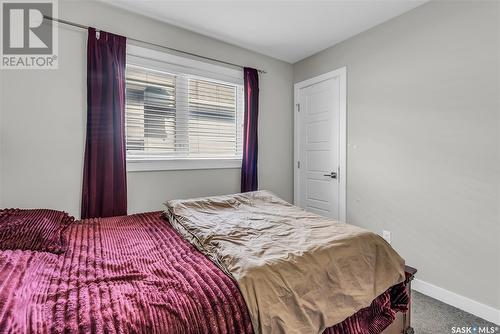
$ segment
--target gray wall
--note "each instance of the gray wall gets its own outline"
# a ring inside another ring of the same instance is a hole
[[[2,112],[0,155],[3,161],[3,184],[0,188],[4,207],[46,207],[66,210],[74,215],[79,216],[86,105],[86,32],[60,25],[59,60],[59,69],[50,71],[1,71],[4,83],[0,96]],[[268,73],[260,76],[259,163],[259,174],[260,188],[272,190],[287,200],[293,199],[292,168],[292,137],[292,65],[188,31],[110,7],[101,3],[78,1],[60,1],[59,14],[62,18],[132,37],[224,60],[258,68],[265,69]],[[167,199],[239,192],[239,169],[220,169],[216,170],[146,172],[128,172],[129,212],[136,212],[162,209],[162,203]]]
[[[406,258],[407,263],[419,269],[419,279],[500,309],[500,253],[499,188],[500,182],[499,97],[499,2],[461,2],[443,1],[429,3],[293,65],[295,83],[346,65],[348,86],[348,155],[347,206],[349,222],[380,233],[383,229],[390,230],[394,247]]]

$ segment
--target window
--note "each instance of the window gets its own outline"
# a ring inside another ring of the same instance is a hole
[[[210,64],[136,47],[129,48],[134,53],[127,56],[126,80],[126,143],[128,170],[148,170],[240,167],[242,154],[243,93],[242,74],[237,71]]]

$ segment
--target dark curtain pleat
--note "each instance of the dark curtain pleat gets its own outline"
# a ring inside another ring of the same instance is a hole
[[[81,214],[82,218],[104,217],[124,215],[127,213],[126,158],[125,145],[125,77],[126,55],[126,38],[124,37],[101,31],[98,39],[95,28],[89,28],[88,33],[87,56],[87,124],[83,181]]]
[[[255,191],[258,187],[257,171],[258,145],[258,118],[259,96],[258,70],[250,68],[244,68],[244,87],[245,107],[244,122],[243,145],[243,152],[241,178],[241,192]]]

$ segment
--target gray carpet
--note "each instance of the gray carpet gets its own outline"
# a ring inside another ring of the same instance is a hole
[[[412,293],[412,326],[415,330],[415,334],[452,334],[452,327],[471,327],[471,334],[479,333],[479,327],[493,327],[493,331],[489,331],[485,333],[500,333],[500,326],[493,324],[466,312],[414,291]],[[474,332],[474,326],[476,329]]]

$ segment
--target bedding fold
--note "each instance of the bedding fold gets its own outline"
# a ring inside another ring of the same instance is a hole
[[[391,287],[405,280],[404,261],[380,236],[353,225],[342,223],[307,212],[284,201],[267,191],[259,191],[240,194],[185,200],[168,201],[166,213],[173,227],[186,239],[207,256],[223,271],[235,279],[248,308],[255,333],[321,333],[327,328],[339,323],[370,305],[372,301]]]

